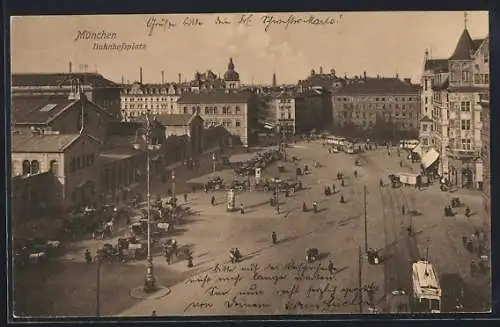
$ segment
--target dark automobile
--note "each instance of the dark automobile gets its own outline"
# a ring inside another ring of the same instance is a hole
[[[316,248],[308,248],[306,252],[306,260],[308,263],[312,263],[318,260],[319,258],[319,250]]]
[[[247,187],[247,183],[246,181],[238,180],[233,180],[229,186],[230,189],[234,189],[240,191],[242,191],[246,189]]]

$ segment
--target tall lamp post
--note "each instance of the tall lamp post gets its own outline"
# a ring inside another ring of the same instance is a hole
[[[150,173],[150,151],[154,149],[158,149],[159,145],[158,144],[154,145],[152,144],[151,129],[151,124],[149,115],[149,111],[146,116],[146,149],[147,169],[146,173],[147,179],[147,243],[147,254],[146,273],[144,281],[144,293],[153,293],[158,289],[156,283],[156,279],[154,275],[153,264],[153,260],[151,252],[151,245],[152,241],[151,236],[151,206]],[[134,144],[134,146],[137,150],[140,148],[140,144],[138,143]]]
[[[176,202],[176,191],[175,178],[176,178],[175,174],[175,170],[172,170],[171,176],[172,182],[172,191],[173,201]]]

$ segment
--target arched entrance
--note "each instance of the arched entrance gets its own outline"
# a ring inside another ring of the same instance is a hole
[[[472,188],[473,186],[473,172],[471,168],[467,167],[462,169],[462,187],[468,188]]]

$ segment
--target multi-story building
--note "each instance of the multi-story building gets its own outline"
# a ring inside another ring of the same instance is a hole
[[[346,79],[346,85],[339,88],[332,94],[333,112],[333,117],[336,127],[341,128],[344,126],[355,126],[364,130],[374,129],[389,122],[394,133],[409,135],[414,134],[418,136],[420,108],[420,86],[412,84],[410,79],[406,79],[402,80],[397,77],[393,78],[379,77],[367,77],[365,73],[363,77],[357,77],[350,79]]]
[[[483,187],[482,191],[483,198],[483,202],[487,217],[490,217],[491,211],[491,176],[490,145],[490,118],[489,93],[484,93],[480,95],[480,104],[482,108],[481,115],[482,128],[481,131],[481,142],[482,144],[481,157],[483,165]]]
[[[84,93],[89,100],[106,110],[116,119],[120,119],[120,100],[121,86],[97,73],[72,73],[71,70],[67,73],[51,73],[47,74],[41,73],[20,73],[12,74],[11,85],[12,98],[20,97],[35,96],[35,97],[44,96],[68,96],[74,89],[75,80],[79,81]]]
[[[239,138],[239,141],[245,146],[252,142],[252,137],[256,132],[258,123],[257,102],[254,94],[249,92],[211,92],[209,93],[199,93],[185,94],[177,101],[178,111],[184,114],[193,114],[198,113],[204,121],[206,127],[220,125],[224,127],[233,135]]]
[[[130,85],[124,86],[121,95],[121,112],[122,120],[126,121],[130,121],[138,117],[145,115],[148,111],[154,116],[165,114],[179,114],[176,103],[181,94],[181,90],[178,84],[173,83],[161,84],[142,84],[141,82],[137,82]]]
[[[433,162],[427,162],[425,154],[422,159],[425,168],[434,170],[443,178],[458,186],[481,188],[483,184],[483,165],[480,155],[482,147],[481,140],[481,106],[479,102],[479,94],[487,91],[489,86],[489,60],[488,39],[473,40],[466,27],[458,40],[455,50],[449,59],[430,59],[426,53],[422,83],[422,106],[421,111],[424,116],[420,124],[420,137],[424,151],[435,152],[437,156],[430,156]]]

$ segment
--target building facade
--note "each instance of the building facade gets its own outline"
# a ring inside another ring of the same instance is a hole
[[[94,138],[85,134],[48,135],[38,134],[27,135],[23,134],[19,135],[14,134],[12,138],[12,173],[15,178],[24,178],[42,173],[50,172],[55,177],[56,185],[50,185],[54,203],[58,203],[61,210],[79,207],[86,205],[94,205],[98,203],[99,179],[99,157],[100,143]]]
[[[187,145],[187,155],[191,158],[198,158],[203,154],[204,148],[203,142],[204,136],[204,120],[197,114],[193,115],[189,114],[174,114],[172,115],[160,115],[156,118],[158,122],[164,126],[166,139],[173,136],[187,136],[188,140]]]
[[[179,111],[185,114],[194,114],[198,113],[203,120],[205,127],[221,125],[237,138],[235,141],[247,146],[251,143],[252,136],[256,131],[258,123],[258,114],[256,108],[257,104],[254,94],[247,92],[209,92],[211,93],[187,94],[182,96],[177,102]]]
[[[460,187],[483,188],[483,161],[481,157],[482,146],[481,133],[482,129],[480,95],[489,89],[489,50],[488,39],[472,39],[466,27],[462,33],[451,57],[447,59],[430,59],[426,53],[422,82],[423,86],[421,111],[427,118],[422,120],[420,130],[420,137],[424,151],[434,150],[440,155],[435,165],[435,171],[443,178]],[[427,166],[434,165],[434,163],[423,163]]]
[[[122,120],[126,121],[130,121],[134,119],[145,115],[149,111],[153,116],[165,114],[179,114],[176,103],[181,94],[181,89],[176,83],[162,84],[144,84],[137,82],[131,85],[125,85],[121,93],[121,112]]]
[[[12,98],[32,96],[38,97],[43,96],[69,96],[74,90],[74,84],[76,80],[80,84],[87,99],[96,104],[111,114],[113,118],[120,119],[120,104],[121,86],[97,73],[75,73],[69,72],[67,73],[53,73],[45,74],[41,73],[31,74],[12,74],[11,85]]]
[[[339,128],[354,126],[363,130],[370,130],[386,124],[391,126],[394,132],[418,135],[420,114],[420,87],[414,84],[408,79],[378,77],[369,77],[365,76],[347,80],[346,84],[338,89],[332,94],[333,120],[336,127]]]

